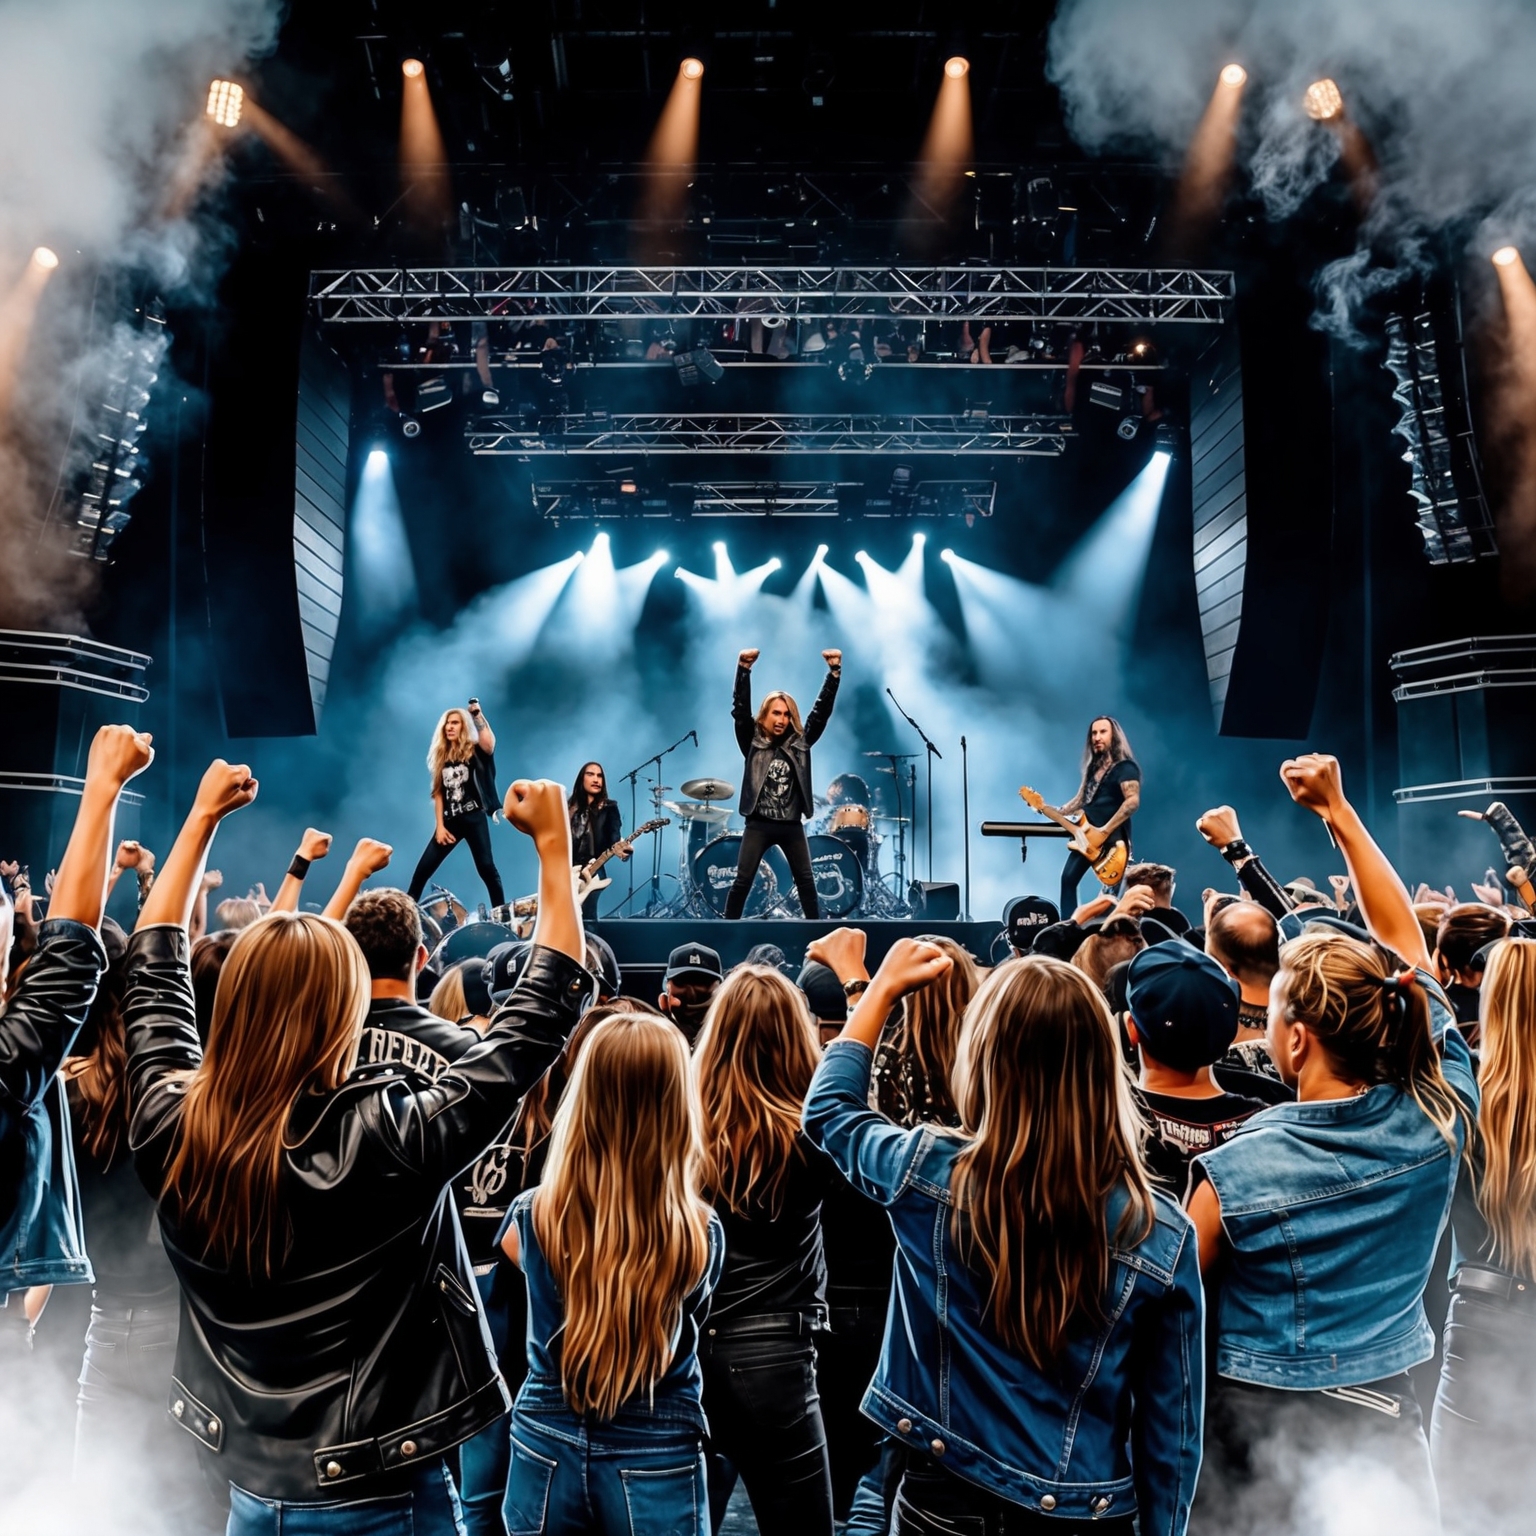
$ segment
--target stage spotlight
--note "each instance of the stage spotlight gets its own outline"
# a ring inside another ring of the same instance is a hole
[[[658,567],[665,564],[670,557],[668,552],[664,550],[659,550],[653,555],[652,559]]]
[[[869,557],[865,551],[861,550],[856,552],[854,559],[860,563],[867,561]]]
[[[772,557],[767,564],[770,571],[778,571],[782,566],[782,561],[777,557]]]
[[[1342,115],[1344,107],[1342,95],[1335,81],[1326,77],[1311,84],[1304,94],[1303,105],[1308,115],[1316,121],[1330,122]]]
[[[680,72],[685,79],[692,80],[697,80],[701,78],[705,70],[704,62],[695,57],[684,58],[680,66]]]
[[[402,412],[401,421],[401,429],[403,436],[409,439],[413,439],[420,435],[422,429],[420,420],[414,416]]]
[[[44,271],[51,272],[59,266],[59,259],[56,253],[46,246],[38,246],[32,254],[31,261],[38,268]]]
[[[1220,73],[1221,82],[1228,87],[1236,88],[1245,84],[1248,77],[1246,69],[1239,64],[1233,63],[1224,67]]]
[[[726,550],[726,546],[724,541],[715,541],[712,546],[713,551],[718,554],[723,554]]]
[[[1161,454],[1171,458],[1177,453],[1179,444],[1177,431],[1170,422],[1164,420],[1157,425],[1154,435],[1154,453]]]
[[[952,79],[959,79],[966,75],[970,69],[969,61],[962,56],[954,56],[946,61],[944,68],[945,75]]]
[[[1511,244],[1500,248],[1493,253],[1491,259],[1497,266],[1506,267],[1514,265],[1519,259],[1518,249]]]
[[[673,354],[673,362],[679,382],[684,388],[696,387],[704,378],[713,383],[719,382],[724,376],[724,369],[708,348],[701,346]]]
[[[829,551],[829,546],[823,543],[818,545],[815,552],[816,558],[821,559],[825,557]]]
[[[221,127],[233,129],[240,121],[244,104],[244,90],[238,83],[225,79],[215,79],[210,86],[205,111],[207,116]]]
[[[424,66],[421,60],[414,58],[408,58],[402,62],[401,66],[403,75],[409,79],[418,79],[424,72]]]
[[[952,549],[946,548],[940,551],[940,558],[947,563],[951,563],[955,557]]]

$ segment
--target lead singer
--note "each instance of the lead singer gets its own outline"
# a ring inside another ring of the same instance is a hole
[[[822,651],[829,672],[803,726],[795,700],[784,690],[767,693],[754,718],[751,703],[750,674],[760,652],[752,649],[740,651],[734,687],[732,712],[738,744],[746,761],[739,810],[746,820],[736,877],[727,899],[725,918],[739,919],[766,849],[776,843],[783,851],[794,879],[804,917],[818,919],[819,906],[803,820],[814,804],[809,748],[820,738],[831,715],[840,680],[842,651]]]

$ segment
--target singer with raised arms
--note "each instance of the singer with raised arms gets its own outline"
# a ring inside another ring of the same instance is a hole
[[[828,673],[810,712],[803,722],[796,702],[789,693],[778,689],[765,695],[755,715],[751,703],[751,671],[761,652],[752,648],[739,653],[731,711],[738,744],[745,760],[739,811],[746,820],[736,877],[727,898],[725,917],[740,919],[760,863],[770,845],[781,847],[792,874],[804,917],[815,920],[821,914],[803,821],[814,805],[810,752],[830,720],[840,680],[842,651],[823,650]]]

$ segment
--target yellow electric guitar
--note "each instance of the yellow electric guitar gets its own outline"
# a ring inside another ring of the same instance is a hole
[[[1080,814],[1072,816],[1049,804],[1032,788],[1022,785],[1018,791],[1022,799],[1034,810],[1072,833],[1067,846],[1087,860],[1095,876],[1107,887],[1117,886],[1122,878],[1129,860],[1129,850],[1124,840],[1091,825]]]

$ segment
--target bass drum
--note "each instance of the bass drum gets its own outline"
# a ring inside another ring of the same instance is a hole
[[[728,896],[737,874],[742,838],[738,833],[714,838],[692,855],[688,864],[695,889],[710,911],[721,917],[725,915]],[[743,912],[744,917],[763,916],[778,903],[782,891],[789,890],[791,885],[788,868],[780,848],[769,847],[757,872]]]
[[[826,835],[816,835],[808,838],[814,879],[823,917],[841,919],[853,913],[862,904],[864,880],[859,854],[840,838]],[[797,913],[799,909],[798,898],[791,893]]]

